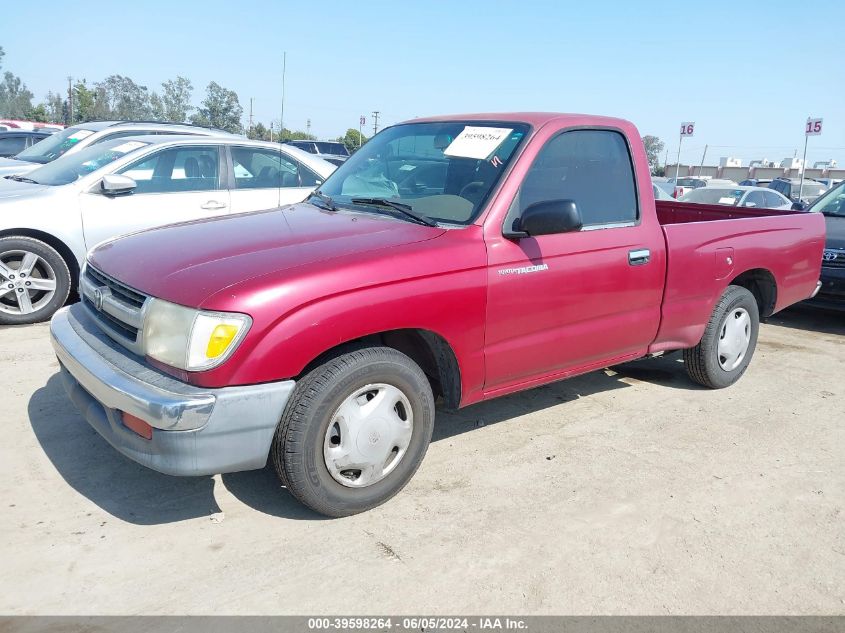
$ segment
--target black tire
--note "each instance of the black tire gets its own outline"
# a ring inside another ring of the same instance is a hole
[[[372,347],[351,351],[330,359],[307,373],[296,385],[277,429],[271,450],[273,462],[279,478],[297,500],[318,513],[332,517],[341,517],[363,512],[384,503],[400,491],[413,476],[423,459],[431,438],[434,419],[434,399],[430,383],[420,367],[404,354],[392,348]],[[323,454],[324,442],[330,422],[341,403],[357,390],[375,383],[384,383],[398,388],[407,397],[414,415],[410,441],[402,460],[382,479],[368,486],[356,488],[344,486],[332,477]]]
[[[724,388],[733,384],[743,375],[751,361],[756,347],[760,323],[758,305],[752,293],[743,287],[731,285],[725,290],[716,305],[699,344],[682,352],[687,372],[693,381],[710,388]],[[747,349],[740,363],[730,371],[723,368],[720,362],[718,347],[723,330],[730,315],[735,315],[739,309],[745,310],[750,318],[750,336]]]
[[[13,314],[0,309],[0,325],[19,325],[35,323],[49,320],[56,311],[64,305],[68,298],[71,287],[71,274],[67,263],[61,255],[51,246],[37,239],[19,236],[0,237],[0,259],[5,254],[21,251],[35,254],[44,261],[38,265],[43,269],[43,262],[50,266],[55,277],[55,291],[51,299],[29,314]],[[0,301],[8,307],[18,306],[9,295],[0,297]],[[0,283],[11,283],[0,275]]]

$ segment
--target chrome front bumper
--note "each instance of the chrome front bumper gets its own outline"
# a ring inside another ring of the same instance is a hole
[[[160,472],[176,475],[204,475],[262,468],[265,464],[275,430],[294,385],[293,381],[215,389],[199,388],[177,380],[153,368],[106,337],[80,303],[57,312],[50,324],[51,340],[60,363],[63,382],[69,396],[92,427],[120,452],[139,463]],[[126,427],[122,421],[122,411],[143,420],[153,427],[152,439],[148,440]]]

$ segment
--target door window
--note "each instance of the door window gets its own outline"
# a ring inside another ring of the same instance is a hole
[[[765,204],[766,208],[775,208],[781,206],[785,204],[789,201],[781,197],[774,191],[770,191],[768,192],[764,192]]]
[[[748,193],[748,194],[743,202],[742,206],[747,207],[766,208],[766,202],[764,197],[763,192],[753,191]]]
[[[300,180],[297,165],[282,155],[281,151],[260,148],[231,147],[235,185],[235,189],[254,189],[288,187],[299,187]]]
[[[140,161],[124,168],[119,172],[134,179],[138,183],[134,193],[167,193],[217,190],[221,188],[219,184],[219,153],[217,147],[200,147],[192,146],[188,147],[166,149]]]
[[[526,176],[519,194],[519,207],[522,211],[535,202],[558,200],[572,200],[577,204],[585,227],[620,223],[629,224],[637,221],[638,208],[634,175],[630,154],[624,138],[620,133],[606,130],[576,130],[561,134],[548,142],[538,155]]]
[[[11,156],[19,153],[25,148],[27,139],[25,136],[17,136],[13,137],[8,137],[0,139],[0,155],[5,156]]]

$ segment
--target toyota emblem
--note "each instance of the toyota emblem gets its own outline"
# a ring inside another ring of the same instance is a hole
[[[93,290],[93,296],[95,307],[98,311],[102,311],[103,307],[104,296],[102,290],[98,288]]]
[[[833,261],[837,259],[838,255],[835,251],[831,250],[825,250],[823,254],[823,259],[828,262]]]

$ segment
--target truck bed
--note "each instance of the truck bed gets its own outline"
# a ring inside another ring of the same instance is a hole
[[[780,210],[761,208],[737,207],[721,205],[690,203],[662,200],[656,200],[657,217],[661,225],[677,224],[746,218],[772,217],[801,215],[807,212],[787,210]]]
[[[656,201],[657,215],[665,237],[667,252],[667,269],[660,329],[649,351],[655,352],[694,346],[700,339],[716,301],[726,287],[739,277],[752,278],[765,299],[761,317],[765,317],[787,306],[810,297],[818,282],[825,235],[825,220],[820,214],[782,210],[739,208],[726,206]]]

